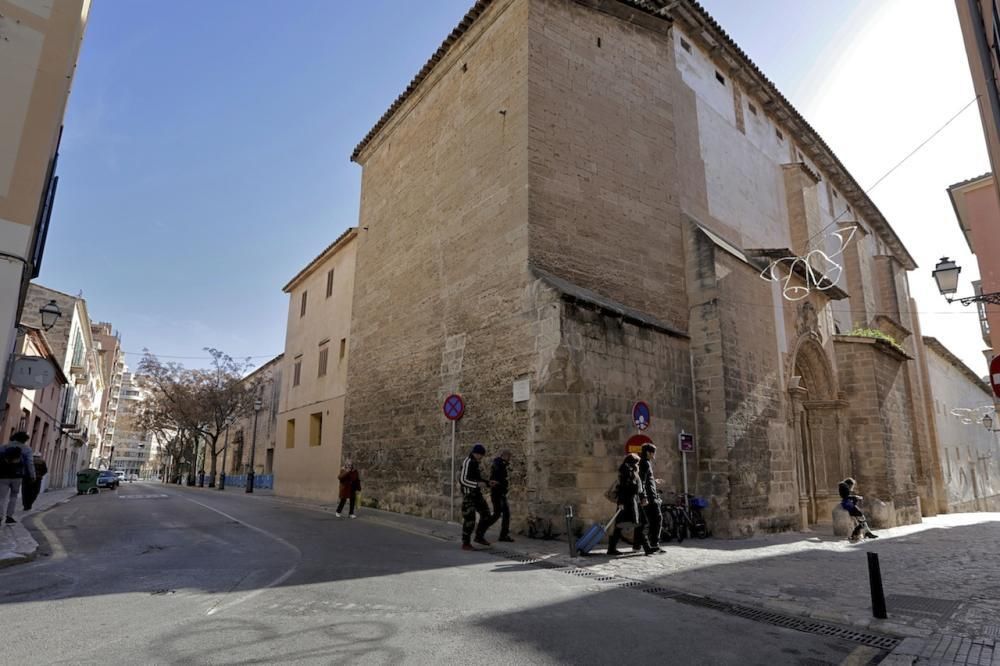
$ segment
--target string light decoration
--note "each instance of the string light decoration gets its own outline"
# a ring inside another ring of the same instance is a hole
[[[970,425],[974,424],[979,425],[983,425],[983,417],[988,416],[992,417],[994,410],[994,405],[983,405],[975,408],[954,408],[950,410],[950,414],[959,418],[963,424]]]
[[[792,255],[773,260],[761,273],[760,277],[766,281],[781,283],[782,295],[786,300],[794,302],[802,300],[814,291],[825,291],[835,286],[843,273],[843,266],[834,260],[840,257],[857,232],[857,225],[833,232],[828,237],[835,237],[839,243],[839,247],[831,255],[820,249],[815,249],[802,256]],[[805,285],[793,283],[793,278],[798,278],[804,281]]]

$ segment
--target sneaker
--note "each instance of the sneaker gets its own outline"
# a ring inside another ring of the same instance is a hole
[[[476,543],[487,547],[493,545],[483,537],[481,536],[477,536],[472,540]]]
[[[355,519],[358,517],[354,514],[350,514],[349,517],[351,519]]]
[[[502,536],[498,538],[498,541],[505,542],[512,542],[516,541],[512,538],[508,536]]]
[[[340,512],[335,512],[335,516],[338,518],[341,518],[342,516]]]
[[[875,534],[871,532],[867,532],[864,536],[864,538],[869,539],[875,539],[880,538]]]
[[[6,524],[14,524],[18,522],[12,517],[8,516],[5,520]]]
[[[622,552],[617,550],[618,549],[610,549],[606,552],[608,556],[619,556],[623,554]]]
[[[849,537],[848,540],[849,543],[857,543],[861,540],[860,539],[859,537]]]
[[[467,543],[463,543],[461,547],[463,551],[474,551],[476,550],[471,544]]]

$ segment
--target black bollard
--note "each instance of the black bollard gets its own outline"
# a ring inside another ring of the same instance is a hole
[[[873,617],[880,619],[887,619],[887,612],[882,581],[879,562],[877,553],[872,552],[868,552],[867,556],[871,595]]]
[[[572,532],[572,525],[573,511],[572,506],[567,505],[565,508],[566,531],[570,557],[572,558],[576,557],[575,545]]]

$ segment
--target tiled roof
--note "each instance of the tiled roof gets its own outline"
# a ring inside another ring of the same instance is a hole
[[[819,135],[709,13],[695,0],[575,0],[598,9],[612,2],[628,6],[666,21],[681,21],[694,38],[709,44],[715,57],[725,61],[731,68],[731,75],[752,93],[764,100],[764,110],[778,118],[786,127],[795,131],[801,150],[836,180],[838,188],[862,215],[908,270],[916,269],[917,265],[882,213]],[[392,117],[428,76],[456,43],[495,0],[478,0],[402,93],[357,146],[351,156],[354,161],[374,137],[385,127]]]
[[[290,280],[283,288],[283,292],[289,292],[293,285],[308,274],[324,259],[330,254],[338,249],[340,245],[345,244],[357,231],[357,227],[349,227],[317,256],[312,260]]]

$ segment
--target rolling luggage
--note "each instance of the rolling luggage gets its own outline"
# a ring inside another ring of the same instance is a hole
[[[608,531],[614,523],[621,510],[620,508],[605,525],[596,523],[591,526],[576,543],[576,550],[578,554],[585,555],[587,554],[604,539]]]

